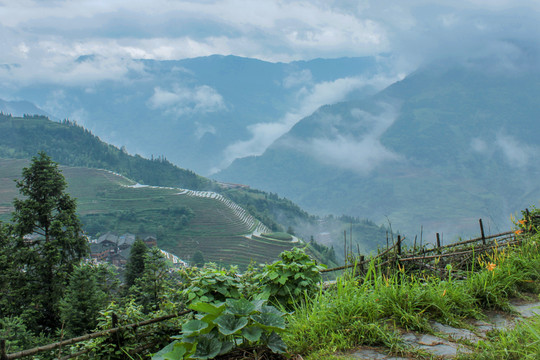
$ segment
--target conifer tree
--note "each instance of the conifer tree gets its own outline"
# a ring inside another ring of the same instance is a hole
[[[67,185],[65,179],[58,168],[58,164],[54,162],[43,151],[32,159],[31,166],[22,170],[22,179],[15,182],[23,198],[13,200],[14,210],[12,220],[10,241],[14,241],[12,259],[16,267],[14,271],[15,276],[11,280],[12,291],[17,295],[17,306],[23,313],[29,327],[36,331],[54,332],[60,325],[59,303],[65,289],[65,285],[72,270],[88,252],[88,244],[82,232],[81,224],[76,214],[76,202],[65,192]]]
[[[60,304],[61,313],[61,317],[65,324],[66,332],[71,336],[78,336],[93,330],[97,324],[97,318],[99,311],[106,306],[107,298],[107,294],[101,290],[97,281],[98,267],[93,265],[85,264],[74,268],[74,270],[70,276],[69,283],[64,296]]]
[[[133,245],[131,249],[130,255],[126,266],[125,279],[125,283],[128,288],[135,284],[137,279],[141,277],[144,271],[145,265],[145,255],[149,249],[146,245],[141,239],[137,239]]]

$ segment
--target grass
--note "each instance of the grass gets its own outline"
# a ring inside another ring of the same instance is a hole
[[[514,329],[497,331],[492,332],[489,336],[489,340],[478,344],[475,354],[462,355],[458,358],[461,360],[498,360],[519,360],[526,359],[535,360],[540,359],[540,316],[537,316],[520,322]]]
[[[380,270],[372,263],[363,279],[354,278],[348,273],[338,278],[335,285],[326,291],[321,291],[315,296],[297,302],[294,314],[290,316],[288,330],[285,339],[292,352],[302,354],[305,359],[329,358],[333,354],[360,346],[381,345],[397,353],[407,352],[395,330],[400,328],[431,333],[430,320],[456,326],[465,326],[463,321],[468,318],[482,318],[484,309],[509,310],[508,302],[510,297],[517,296],[522,292],[540,293],[540,234],[524,238],[523,245],[496,251],[488,256],[476,257],[474,266],[468,271],[457,272],[449,268],[450,276],[445,280],[418,273],[407,273],[404,268],[398,268],[390,276]],[[498,356],[508,349],[524,356],[514,358],[533,358],[540,350],[538,317],[519,326],[514,331],[502,332],[500,340],[482,343],[470,358],[511,358],[515,357],[492,357],[488,354]],[[519,347],[520,337],[532,340],[527,348]],[[458,280],[457,275],[467,279]]]

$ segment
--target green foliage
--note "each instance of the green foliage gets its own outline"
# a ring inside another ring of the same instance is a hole
[[[145,257],[148,251],[148,247],[146,245],[141,239],[137,239],[131,248],[130,255],[126,266],[125,279],[125,283],[128,288],[135,284],[137,279],[142,277],[145,267]]]
[[[154,247],[144,254],[144,269],[140,278],[137,278],[134,286],[130,288],[130,293],[134,294],[138,303],[143,305],[144,311],[147,312],[158,310],[160,305],[165,300],[164,297],[173,286],[170,282],[169,269],[169,265],[159,249],[160,248]]]
[[[193,303],[190,307],[197,312],[196,319],[190,320],[182,326],[182,335],[176,336],[177,340],[167,346],[152,357],[153,360],[174,359],[211,359],[220,354],[224,354],[239,346],[244,347],[262,345],[266,346],[274,352],[281,353],[286,352],[286,345],[278,334],[284,332],[285,326],[284,313],[271,306],[265,305],[265,301],[259,300],[248,301],[244,298],[239,299],[228,299],[224,302],[215,305],[207,303]]]
[[[404,267],[389,274],[371,263],[367,273],[362,280],[348,274],[337,279],[336,285],[325,291],[316,293],[301,302],[296,303],[294,314],[288,317],[289,322],[284,339],[294,353],[312,354],[314,358],[324,358],[326,354],[363,345],[383,345],[393,350],[399,350],[401,345],[398,334],[388,326],[389,321],[404,328],[430,332],[430,320],[452,325],[461,325],[464,318],[481,318],[483,309],[507,310],[509,297],[517,295],[519,291],[540,293],[540,233],[522,238],[523,243],[518,246],[499,249],[480,257],[477,266],[466,271],[452,270],[454,275],[445,280],[420,273],[406,274]],[[494,338],[492,342],[481,343],[474,353],[463,358],[478,359],[505,359],[536,358],[538,351],[538,325],[530,322],[515,333],[503,334],[500,341]],[[525,341],[532,340],[531,346],[519,347],[520,335]]]
[[[209,263],[205,267],[201,268],[192,267],[181,270],[181,275],[189,285],[181,292],[185,298],[187,303],[204,302],[215,303],[224,301],[229,298],[240,298],[244,288],[244,284],[240,276],[237,275],[237,267],[232,267],[227,270],[222,268],[218,268],[215,264]]]
[[[263,294],[273,302],[289,307],[297,300],[305,295],[311,295],[319,289],[318,285],[321,280],[321,276],[319,271],[326,267],[323,265],[319,265],[314,261],[300,248],[295,248],[290,251],[284,251],[280,256],[282,260],[264,266],[259,273],[254,276],[254,281],[258,282]]]
[[[36,345],[37,344],[44,344],[51,340],[43,337],[36,337],[31,330],[28,329],[22,318],[15,316],[9,316],[11,317],[0,318],[0,339],[6,339],[6,350],[8,354],[11,353],[24,350]]]
[[[57,165],[43,151],[33,158],[30,167],[23,169],[22,179],[16,182],[22,197],[13,200],[15,210],[12,215],[10,246],[12,251],[10,264],[14,265],[10,272],[13,276],[10,280],[10,295],[17,298],[16,309],[11,309],[12,313],[21,315],[34,323],[27,323],[36,332],[43,331],[50,333],[60,327],[59,302],[63,295],[68,278],[75,265],[88,254],[88,244],[82,233],[81,224],[76,214],[76,202],[65,192],[67,184]]]
[[[69,284],[66,289],[65,294],[60,304],[61,318],[65,325],[65,330],[69,336],[78,336],[89,332],[94,329],[97,324],[97,316],[100,310],[106,306],[108,299],[107,295],[100,286],[98,282],[98,266],[87,264],[74,267],[69,279]]]
[[[540,359],[540,317],[536,316],[535,317],[521,321],[513,329],[499,330],[490,333],[487,341],[480,341],[475,352],[469,355],[465,354],[460,357],[461,360],[469,359],[473,360],[533,360]]]
[[[9,158],[27,158],[36,153],[44,150],[59,162],[65,165],[105,169],[117,172],[130,178],[147,184],[161,186],[178,186],[196,190],[204,190],[213,188],[211,181],[197,175],[191,171],[178,168],[163,157],[145,159],[138,155],[132,156],[114,146],[103,142],[89,131],[71,121],[54,122],[45,117],[19,118],[8,115],[0,115],[0,157]]]

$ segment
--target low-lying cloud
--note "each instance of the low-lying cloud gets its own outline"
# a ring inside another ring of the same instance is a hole
[[[187,114],[197,114],[221,111],[226,110],[225,102],[222,96],[216,90],[211,87],[206,85],[198,86],[194,88],[188,88],[175,85],[172,90],[166,90],[159,87],[154,88],[154,93],[148,101],[148,106],[153,109],[161,109],[165,114],[179,116]]]
[[[380,104],[383,110],[378,114],[373,114],[357,109],[352,110],[350,116],[354,120],[346,122],[351,124],[350,129],[356,128],[361,130],[357,135],[340,133],[337,127],[332,126],[333,123],[338,124],[343,120],[341,115],[330,116],[325,120],[328,122],[326,130],[328,135],[324,137],[305,140],[295,138],[287,144],[309,155],[321,163],[343,169],[353,171],[361,175],[366,175],[383,163],[390,161],[405,160],[401,156],[384,147],[380,142],[380,138],[396,119],[398,115],[397,107],[389,104]]]
[[[324,105],[336,103],[343,100],[352,92],[363,88],[367,86],[371,86],[382,89],[384,87],[401,78],[401,75],[394,77],[387,77],[378,75],[370,78],[358,77],[352,77],[342,78],[332,81],[318,83],[311,87],[305,86],[297,91],[297,95],[299,104],[295,109],[290,111],[283,117],[279,121],[271,123],[259,123],[248,126],[247,128],[251,135],[249,139],[240,141],[228,146],[224,151],[224,160],[220,168],[226,167],[236,159],[249,156],[260,155],[276,140],[291,129],[295,124],[303,118],[311,114],[320,107]],[[215,172],[221,170],[216,168],[212,170]],[[304,74],[306,80],[309,77]]]
[[[491,157],[497,153],[501,154],[503,159],[506,160],[509,165],[515,168],[525,168],[529,166],[533,160],[535,160],[540,150],[537,146],[530,145],[522,142],[510,135],[506,134],[501,129],[493,139],[485,140],[478,137],[471,139],[471,147],[474,152]]]

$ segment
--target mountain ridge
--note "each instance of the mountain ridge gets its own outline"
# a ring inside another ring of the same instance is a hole
[[[396,229],[418,235],[422,224],[428,233],[444,232],[453,237],[477,233],[477,219],[482,216],[493,228],[505,228],[511,213],[534,203],[535,198],[525,198],[526,194],[540,194],[540,188],[531,181],[540,173],[540,164],[535,154],[539,147],[535,135],[539,130],[540,108],[533,97],[540,89],[539,75],[507,74],[496,76],[473,68],[452,66],[421,69],[369,98],[325,106],[300,121],[287,133],[274,142],[262,156],[237,160],[227,169],[214,176],[217,180],[234,181],[241,179],[249,185],[283,194],[314,214],[341,212],[373,219],[380,223],[389,219]],[[277,174],[272,178],[261,174]],[[512,173],[512,181],[507,180]]]

